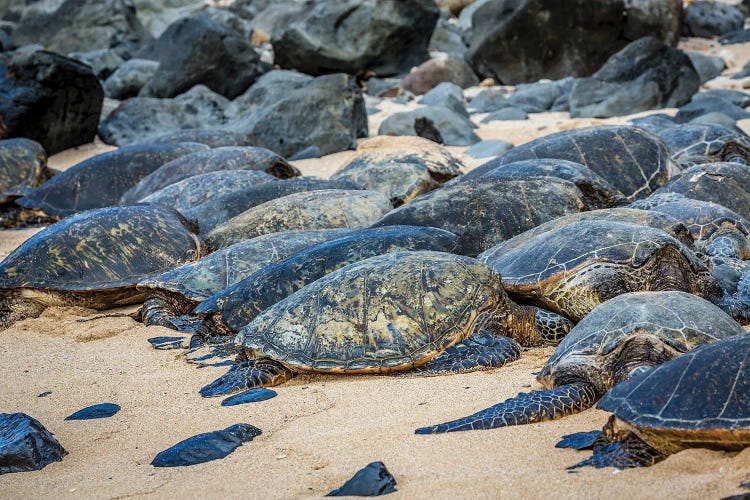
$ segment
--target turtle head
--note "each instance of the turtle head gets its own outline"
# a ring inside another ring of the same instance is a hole
[[[544,309],[533,306],[520,305],[507,298],[506,314],[504,317],[503,334],[517,340],[522,346],[557,345],[573,327],[574,323],[566,317]]]

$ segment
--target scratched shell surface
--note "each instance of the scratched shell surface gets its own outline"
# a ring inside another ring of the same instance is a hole
[[[18,138],[0,141],[0,193],[16,188],[29,187],[36,187],[44,181],[45,172],[47,161],[47,156],[41,145],[29,139]]]
[[[420,252],[401,252],[373,257],[342,268],[314,282],[267,309],[241,330],[234,342],[290,365],[321,371],[361,370],[376,371],[422,364],[469,333],[480,308],[496,306],[502,296],[501,277],[472,258],[445,253],[424,251]]]
[[[195,259],[199,254],[198,240],[184,223],[180,215],[175,210],[156,206],[136,206],[93,210],[76,215],[52,225],[33,236],[0,263],[0,288],[15,288],[20,287],[59,290],[91,290],[133,285],[147,275],[182,265]]]

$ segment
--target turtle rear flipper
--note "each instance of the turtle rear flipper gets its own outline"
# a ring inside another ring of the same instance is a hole
[[[521,347],[516,341],[507,337],[497,336],[484,330],[469,337],[463,341],[447,349],[422,367],[416,369],[420,374],[431,375],[436,375],[448,373],[462,373],[485,368],[494,368],[501,367],[508,363],[516,360],[520,357]]]
[[[295,373],[283,365],[270,359],[246,361],[233,366],[228,372],[213,382],[203,387],[200,391],[201,396],[206,397],[219,396],[257,387],[267,387],[279,385],[294,377]]]
[[[649,466],[666,457],[630,432],[624,439],[612,442],[602,438],[594,445],[593,455],[589,458],[568,468],[569,471],[584,467],[591,466],[598,468],[613,467],[620,469]]]
[[[520,394],[503,402],[464,418],[430,427],[416,429],[415,434],[430,434],[468,430],[489,429],[551,420],[582,411],[593,406],[599,396],[594,385],[584,382],[579,382],[560,386],[553,389]]]

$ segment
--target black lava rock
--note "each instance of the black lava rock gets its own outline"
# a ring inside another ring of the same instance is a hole
[[[249,424],[235,424],[223,430],[200,434],[189,438],[159,453],[150,464],[156,467],[165,467],[188,466],[224,458],[244,443],[250,441],[261,434],[261,430]]]
[[[15,413],[11,414],[1,413],[0,418],[0,475],[8,473],[38,470],[53,462],[60,461],[68,453],[54,437],[42,424],[35,419],[23,413]]]
[[[358,472],[341,487],[328,493],[326,496],[378,496],[388,494],[397,491],[395,487],[397,483],[395,479],[382,462],[372,462]]]
[[[111,403],[104,403],[90,406],[77,411],[65,418],[64,420],[85,420],[105,418],[113,417],[121,408],[119,405]]]

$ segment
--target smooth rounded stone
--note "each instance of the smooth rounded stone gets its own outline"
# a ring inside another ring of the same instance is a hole
[[[212,229],[247,210],[266,202],[292,194],[300,192],[331,189],[357,190],[358,186],[348,181],[335,181],[310,178],[297,178],[283,181],[275,181],[255,186],[251,186],[241,191],[223,195],[182,212],[188,219],[197,220],[201,235],[207,235]]]
[[[658,134],[667,146],[673,159],[686,168],[699,164],[739,160],[743,162],[750,162],[750,141],[745,134],[720,125],[696,124],[681,124],[663,130]]]
[[[448,82],[444,82],[439,84],[422,96],[417,102],[424,105],[431,106],[442,106],[448,108],[457,113],[466,117],[470,116],[469,115],[464,105],[464,98],[462,89],[455,84]]]
[[[406,112],[395,113],[382,122],[378,131],[378,135],[408,136],[419,136],[447,146],[470,146],[482,140],[472,131],[477,127],[469,119],[447,108],[440,106],[430,106]]]
[[[36,397],[46,397],[51,395],[52,393],[52,391],[45,391],[41,393]]]
[[[360,229],[371,225],[392,209],[391,201],[381,193],[370,191],[359,191],[330,189],[295,193],[263,203],[244,212],[216,227],[206,236],[205,241],[208,246],[215,249],[221,249],[240,241],[275,232],[294,230],[333,229],[337,228]]]
[[[40,143],[27,139],[20,138],[0,141],[0,203],[8,202],[10,198],[17,196],[20,190],[37,187],[51,176],[51,172],[47,168],[47,156]]]
[[[248,146],[246,135],[218,128],[194,128],[178,130],[155,136],[147,141],[153,143],[169,143],[192,142],[202,144],[212,148]]]
[[[740,44],[750,42],[750,30],[739,29],[741,30],[732,31],[724,35],[719,39],[719,43],[723,45]]]
[[[515,92],[508,98],[508,104],[513,107],[520,108],[529,113],[537,113],[549,110],[555,102],[562,94],[568,84],[572,84],[573,78],[562,81],[540,82],[528,84],[521,84],[516,87]]]
[[[745,64],[742,68],[731,77],[733,79],[741,79],[750,76],[750,60],[749,62]]]
[[[284,99],[291,93],[305,87],[315,81],[314,77],[294,71],[282,70],[272,70],[263,75],[241,95],[234,99],[228,108],[227,115],[232,116],[240,115],[244,112],[270,106]]]
[[[580,128],[551,134],[518,146],[499,157],[469,172],[466,177],[476,177],[501,165],[518,161],[545,158],[565,160],[584,165],[592,170],[625,195],[630,201],[646,197],[660,186],[673,174],[680,171],[670,158],[671,154],[664,143],[656,136],[637,127],[614,125]]]
[[[72,59],[48,51],[36,51],[29,53],[0,53],[0,121],[3,125],[0,131],[0,139],[23,137],[37,141],[49,155],[93,141],[101,112],[103,97],[103,91],[99,82],[89,66]]]
[[[701,92],[694,95],[692,101],[696,101],[708,97],[716,97],[721,98],[739,107],[744,108],[750,106],[750,94],[743,91],[731,89],[713,89]]]
[[[315,145],[312,145],[296,153],[289,158],[290,161],[295,161],[307,159],[319,158],[323,156],[323,154],[319,147]],[[368,110],[368,116],[370,113]]]
[[[704,54],[699,52],[691,51],[685,51],[692,63],[699,77],[700,83],[703,84],[721,75],[726,66],[725,60],[718,56]]]
[[[680,108],[675,117],[675,122],[679,124],[689,122],[694,119],[703,115],[713,112],[717,112],[726,115],[735,121],[750,118],[750,113],[743,108],[721,97],[714,95],[710,95],[695,99]]]
[[[672,117],[665,114],[660,113],[630,120],[631,125],[637,126],[652,133],[660,136],[661,132],[666,129],[674,127],[677,125]]]
[[[438,58],[431,59],[423,63],[411,72],[400,82],[400,86],[416,95],[420,95],[425,94],[442,83],[451,83],[462,89],[473,86],[478,85],[479,81],[470,66],[462,60],[458,60],[450,58]]]
[[[367,70],[383,76],[397,75],[404,72],[428,59],[427,47],[439,14],[439,9],[432,0],[384,0],[376,2],[369,0],[344,0],[336,2],[318,0],[313,2],[291,22],[279,29],[272,37],[276,63],[283,68],[293,68],[307,74],[317,75],[338,72],[353,74]],[[340,43],[343,39],[352,43]]]
[[[527,112],[520,108],[510,106],[491,113],[482,119],[482,123],[488,123],[494,121],[508,121],[527,120],[528,118]]]
[[[113,49],[126,58],[133,54],[138,48],[152,40],[152,36],[141,23],[137,15],[135,6],[132,0],[67,0],[57,4],[55,11],[23,16],[14,32],[14,38],[19,44],[40,43],[50,50],[63,53],[91,51],[97,49]]]
[[[276,178],[264,172],[251,170],[221,170],[192,176],[163,188],[138,200],[139,203],[158,204],[171,207],[181,211],[192,208],[211,200],[220,195],[242,191],[249,186],[258,185],[276,180]]]
[[[278,395],[275,391],[265,388],[252,388],[226,398],[221,402],[221,406],[233,406],[250,403],[261,402],[275,397]]]
[[[176,97],[163,99],[147,97],[136,97],[126,100],[103,120],[98,129],[99,136],[105,143],[120,146],[136,143],[150,142],[167,134],[180,132],[186,129],[190,130],[221,127],[228,121],[224,110],[229,104],[228,99],[199,84],[187,92]]]
[[[103,82],[119,68],[125,61],[116,51],[108,49],[101,49],[87,52],[70,52],[67,56],[89,65],[99,80]]]
[[[93,405],[79,410],[68,416],[64,420],[68,421],[73,420],[87,420],[113,417],[121,408],[119,405],[111,403],[103,403],[101,404]]]
[[[206,13],[200,13],[192,17],[183,18],[170,25],[154,43],[140,52],[137,57],[158,60],[159,66],[153,77],[141,90],[139,95],[146,97],[173,97],[187,91],[195,85],[201,84],[232,100],[242,93],[268,69],[259,61],[259,57],[248,41],[236,32],[217,22]]]
[[[513,143],[501,140],[482,140],[465,150],[464,153],[474,158],[484,158],[498,156],[508,151],[514,147]]]
[[[436,227],[452,232],[461,238],[465,256],[474,256],[496,245],[501,242],[547,221],[566,214],[580,212],[586,209],[580,190],[572,183],[561,179],[536,177],[524,179],[490,178],[476,178],[466,182],[457,182],[421,196],[409,203],[390,212],[373,226],[406,225]]]
[[[103,309],[136,303],[143,299],[144,293],[136,291],[136,284],[147,276],[157,274],[197,259],[203,250],[202,245],[188,222],[174,209],[159,206],[139,205],[91,210],[68,218],[44,229],[27,240],[0,263],[0,330],[26,317],[37,317],[49,306],[78,306],[96,309]]]
[[[685,170],[679,175],[671,179],[655,192],[659,193],[679,193],[689,198],[716,203],[730,209],[746,219],[750,219],[750,170],[746,165],[735,163],[711,163],[693,167]]]
[[[653,37],[649,36],[631,43],[613,56],[595,73],[591,77],[578,79],[573,87],[570,97],[571,117],[595,117],[602,118],[625,115],[657,108],[683,106],[700,88],[700,79],[687,55],[681,51],[665,44]]]
[[[238,332],[264,310],[317,280],[343,267],[368,258],[393,252],[427,250],[457,254],[461,252],[461,242],[457,236],[447,231],[430,227],[386,226],[354,231],[339,238],[306,248],[274,264],[261,268],[243,280],[206,299],[194,309],[193,314],[203,322],[198,331],[204,336],[211,334],[230,335]]]
[[[155,349],[159,350],[163,350],[182,349],[186,347],[184,344],[184,337],[170,336],[159,336],[146,339]]]
[[[436,25],[429,43],[429,49],[430,53],[439,52],[446,54],[450,59],[464,61],[468,48],[463,39],[461,30],[447,18],[441,16]]]
[[[510,106],[507,92],[501,88],[495,88],[491,87],[481,91],[468,103],[467,108],[472,113],[486,113],[500,110],[501,109]]]
[[[9,473],[39,470],[51,463],[61,461],[68,453],[53,436],[39,421],[23,413],[0,413],[0,475]]]
[[[163,165],[145,177],[137,184],[123,194],[120,200],[121,204],[134,203],[166,187],[194,176],[219,171],[255,171],[265,173],[278,178],[288,178],[300,175],[299,171],[287,163],[282,157],[264,148],[244,147],[219,147],[182,156]],[[257,180],[261,180],[264,176],[260,176]],[[274,179],[268,177],[267,181]]]
[[[14,202],[23,208],[41,211],[48,216],[55,218],[63,218],[85,210],[117,205],[123,194],[147,175],[173,159],[194,152],[207,149],[206,146],[193,143],[179,144],[149,144],[128,146],[87,159],[54,177],[27,195]]]
[[[288,86],[286,91],[280,88],[278,100],[269,102],[270,97],[278,94],[268,93],[267,86],[274,85],[272,79],[261,80],[235,101],[245,103],[236,112],[227,128],[246,135],[250,144],[267,148],[283,156],[288,157],[313,145],[318,146],[324,155],[355,148],[357,138],[368,136],[366,108],[362,92],[355,79],[344,74],[331,74],[312,79],[306,76],[295,77],[296,83]],[[288,72],[282,75],[285,80],[289,79]],[[256,93],[256,85],[262,86]]]
[[[330,492],[325,496],[379,496],[389,494],[397,491],[395,487],[397,483],[395,479],[387,469],[383,462],[373,462],[357,472],[352,478],[348,480],[340,487]]]
[[[224,458],[245,443],[250,441],[261,434],[261,430],[249,424],[235,424],[225,429],[196,435],[182,441],[158,454],[150,464],[156,467],[166,467],[189,466]]]
[[[684,10],[684,14],[683,35],[704,38],[711,38],[718,35],[718,36],[742,29],[744,25],[745,15],[736,7],[724,3],[712,1],[696,1],[687,5]]]
[[[627,40],[636,40],[647,35],[653,35],[671,46],[676,46],[680,40],[683,18],[683,0],[625,0],[625,25],[623,35]]]
[[[717,125],[733,129],[735,128],[736,120],[725,114],[720,112],[710,112],[692,119],[687,123],[696,124]]]
[[[159,62],[145,59],[137,59],[128,60],[122,64],[110,75],[106,79],[103,86],[104,90],[106,96],[114,99],[123,100],[132,97],[137,96],[139,92],[155,75],[159,66]]]

